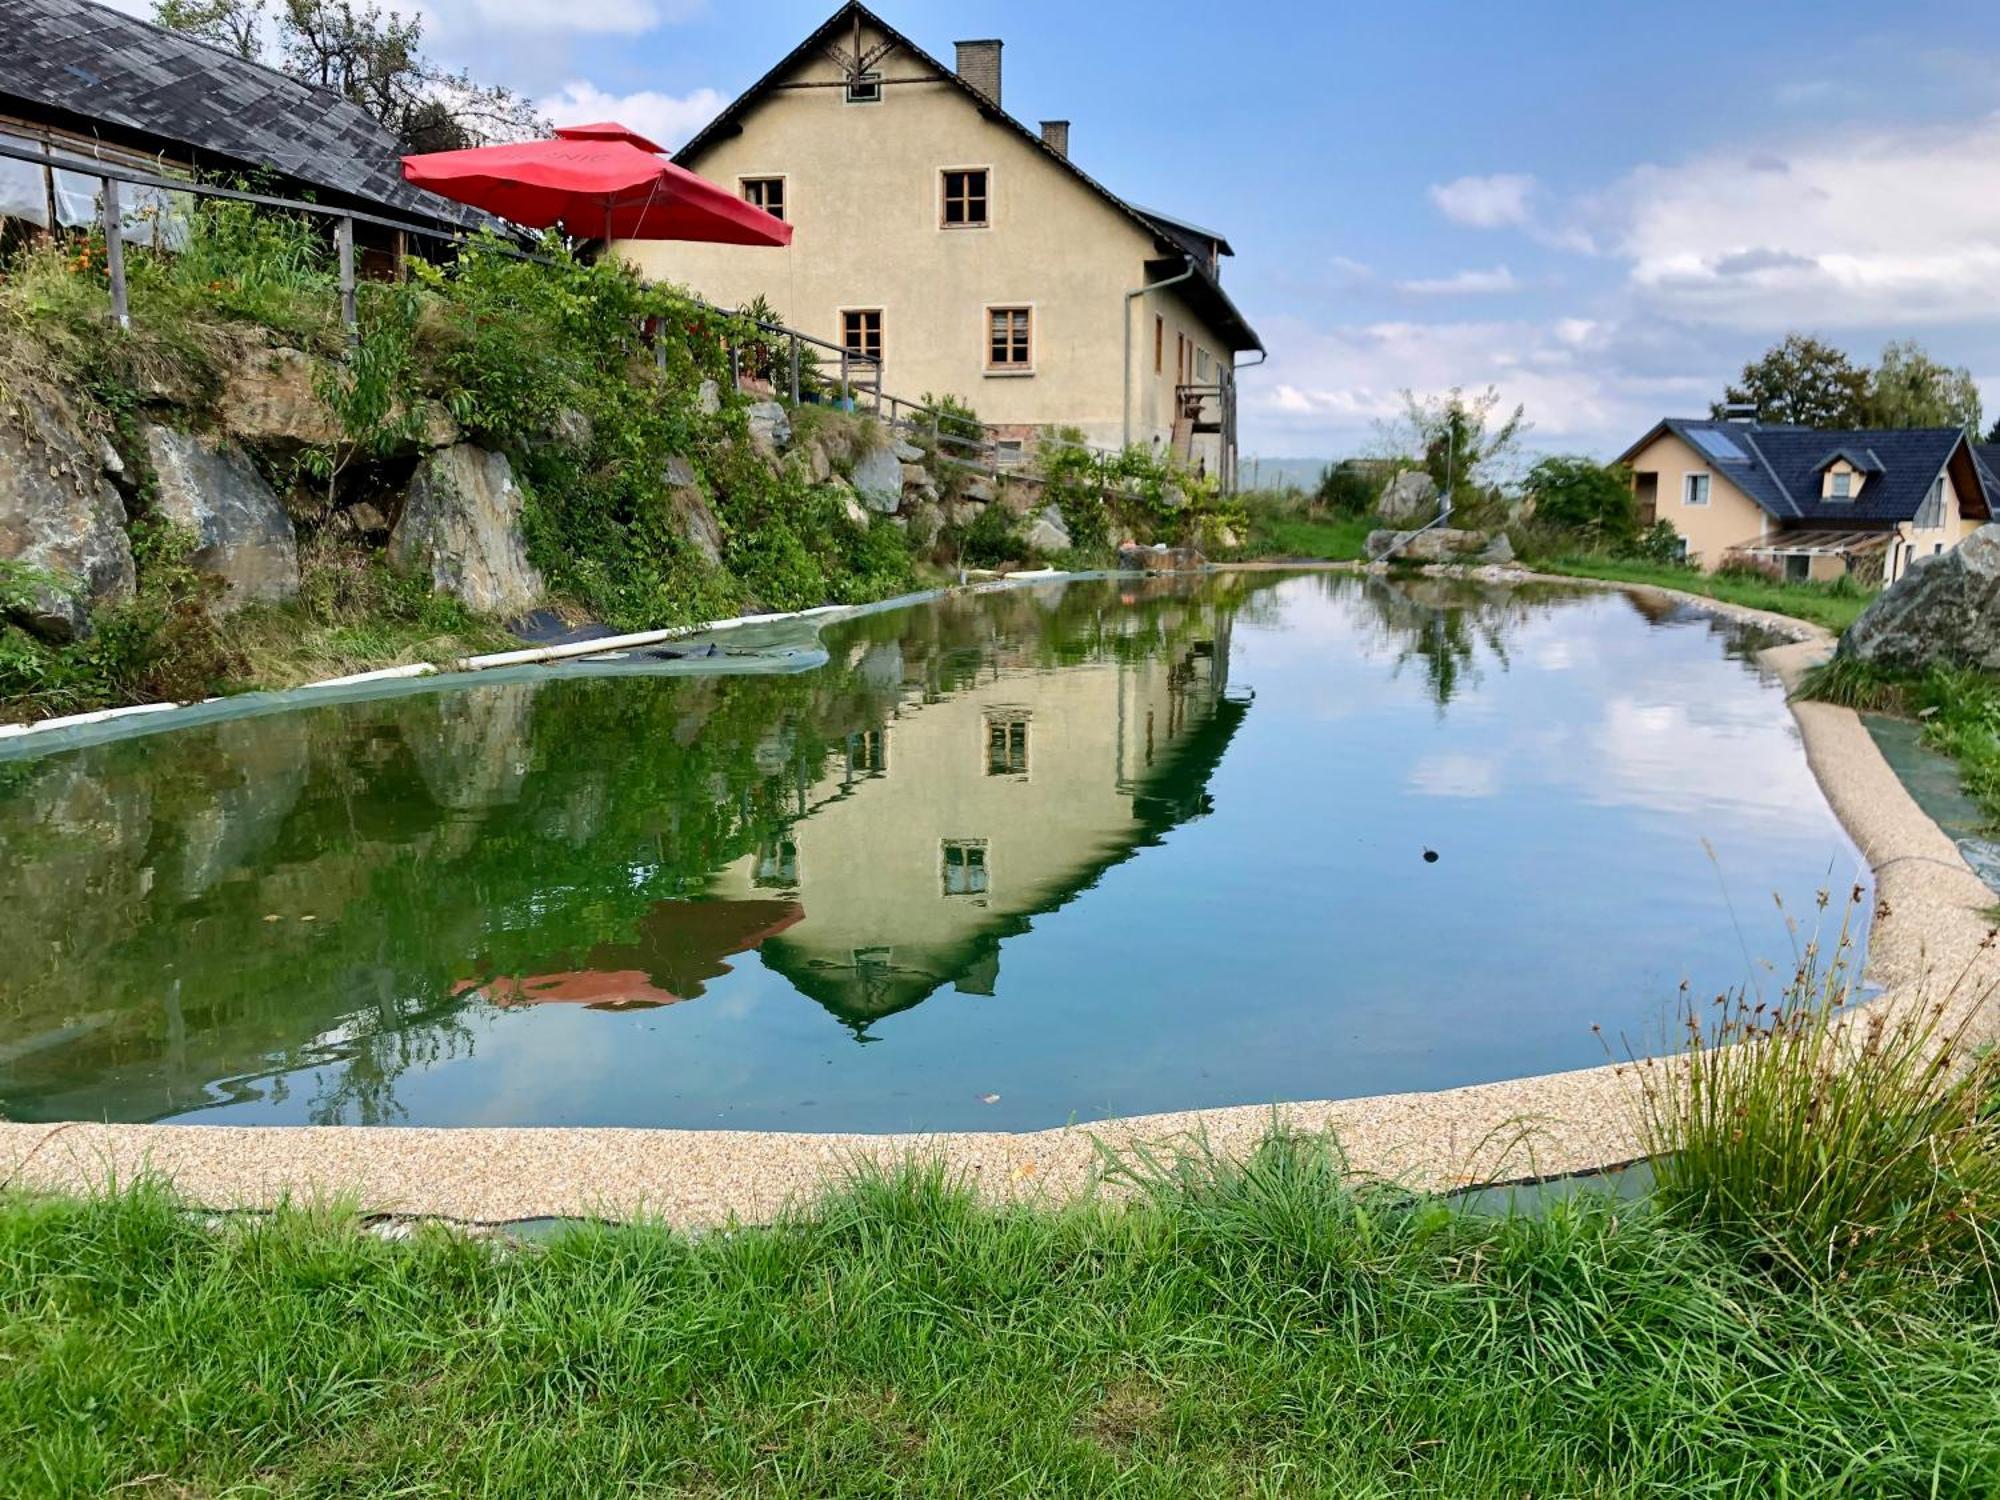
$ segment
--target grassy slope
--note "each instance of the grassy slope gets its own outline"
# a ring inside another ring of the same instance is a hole
[[[1839,656],[1807,675],[1801,694],[1865,711],[1899,715],[1922,722],[1925,744],[1957,761],[1965,791],[1979,803],[1992,827],[2000,830],[2000,679],[1972,670],[1937,667],[1921,674],[1901,672]]]
[[[1304,559],[1328,561],[1354,561],[1363,558],[1366,535],[1382,523],[1366,518],[1331,516],[1320,520],[1299,516],[1253,515],[1249,552],[1258,557],[1272,559]]]
[[[1781,1293],[1704,1240],[1628,1204],[1585,1200],[1539,1220],[1478,1218],[1443,1206],[1342,1191],[1326,1154],[1292,1147],[1122,1209],[984,1211],[925,1173],[857,1186],[789,1225],[689,1240],[654,1230],[576,1230],[542,1253],[509,1254],[436,1231],[385,1244],[339,1216],[293,1214],[211,1230],[145,1189],[109,1202],[0,1201],[0,1493],[484,1495],[488,1494],[1335,1495],[1993,1494],[2000,1485],[2000,1333],[1972,1301],[1912,1291],[1890,1309],[1857,1293]]]
[[[1539,571],[1637,584],[1648,584],[1699,594],[1725,602],[1808,620],[1836,632],[1842,631],[1865,609],[1870,597],[1859,593],[1836,593],[1825,585],[1780,583],[1733,576],[1719,577],[1691,570],[1598,556],[1571,556],[1533,563]]]

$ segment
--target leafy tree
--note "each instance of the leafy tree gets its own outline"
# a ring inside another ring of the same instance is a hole
[[[1995,421],[1986,434],[1985,441],[1990,444],[2000,444],[2000,417],[1996,417]]]
[[[1969,369],[1948,367],[1930,357],[1914,339],[1889,342],[1871,378],[1866,407],[1867,426],[1883,428],[1926,427],[1959,427],[1974,435],[1980,430],[1982,412],[1978,389]]]
[[[1323,469],[1313,496],[1315,507],[1342,515],[1361,516],[1371,512],[1381,495],[1381,481],[1368,466],[1352,461],[1332,463]]]
[[[1552,455],[1539,460],[1527,474],[1526,487],[1534,502],[1536,520],[1586,536],[1592,543],[1628,543],[1636,530],[1636,505],[1629,471],[1621,465],[1602,465],[1585,457]]]
[[[1722,417],[1726,406],[1751,406],[1759,422],[1834,428],[1853,428],[1865,425],[1870,385],[1869,371],[1854,365],[1846,353],[1809,335],[1793,333],[1744,368],[1740,382],[1726,388],[1723,400],[1710,408],[1713,416]]]
[[[529,102],[503,87],[477,84],[464,71],[452,72],[430,61],[422,52],[423,19],[352,0],[155,0],[154,21],[256,61],[272,63],[297,79],[340,96],[366,110],[394,134],[404,151],[421,152],[452,149],[546,133],[546,125]],[[275,46],[266,46],[267,6],[275,29]]]
[[[1500,417],[1500,395],[1493,386],[1470,398],[1456,386],[1444,395],[1419,397],[1409,390],[1402,392],[1406,415],[1390,432],[1390,447],[1399,454],[1416,456],[1442,492],[1459,490],[1492,488],[1528,427],[1522,405]]]

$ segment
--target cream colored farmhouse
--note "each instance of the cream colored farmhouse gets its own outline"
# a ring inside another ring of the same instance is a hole
[[[1221,259],[1233,253],[1222,235],[1117,197],[1071,161],[1069,122],[1049,120],[1033,131],[1004,112],[1000,40],[961,41],[950,69],[859,4],[846,5],[686,144],[676,161],[790,221],[796,234],[788,249],[626,241],[616,249],[652,277],[680,282],[721,306],[743,306],[761,293],[789,324],[879,360],[881,388],[902,399],[949,395],[967,402],[1007,440],[1027,440],[1039,429],[1074,424],[1096,446],[1166,445],[1208,470],[1227,472],[1234,460],[1237,357],[1262,346],[1220,285]]]
[[[1664,519],[1680,535],[1687,558],[1710,572],[1731,561],[1757,561],[1779,568],[1790,579],[1827,581],[1850,574],[1865,582],[1893,582],[1919,559],[1948,551],[1988,519],[2000,484],[1963,432],[1953,429],[1827,431],[1746,421],[1666,419],[1620,457],[1632,474],[1642,527]]]

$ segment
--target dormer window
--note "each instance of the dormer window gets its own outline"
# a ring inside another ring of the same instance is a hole
[[[1842,469],[1833,472],[1830,476],[1828,498],[1839,501],[1846,501],[1852,499],[1854,474],[1850,471]]]

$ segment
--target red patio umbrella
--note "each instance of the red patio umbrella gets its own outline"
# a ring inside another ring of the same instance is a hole
[[[754,246],[785,246],[791,242],[792,226],[652,152],[651,143],[622,127],[608,123],[569,128],[582,134],[553,139],[403,157],[404,177],[412,184],[534,229],[559,226],[575,237],[605,239],[671,239]]]

